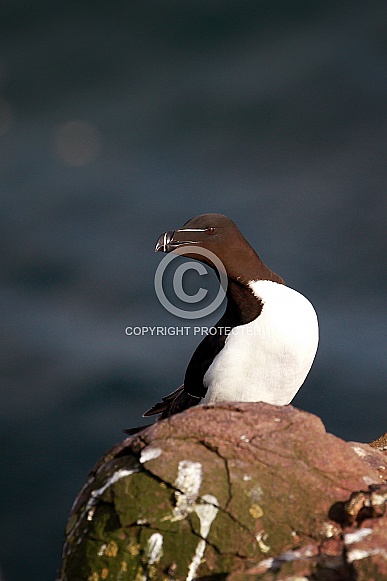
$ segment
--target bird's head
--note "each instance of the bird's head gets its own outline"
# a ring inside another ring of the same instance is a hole
[[[213,268],[217,269],[206,251],[214,254],[222,263],[229,278],[243,283],[260,278],[267,278],[274,280],[273,276],[266,274],[271,272],[261,261],[256,253],[241,233],[235,223],[225,215],[213,213],[209,213],[192,218],[179,229],[163,233],[159,238],[156,244],[155,251],[167,252],[174,252],[180,255],[196,259],[207,264]],[[282,282],[281,278],[271,273],[276,277]]]

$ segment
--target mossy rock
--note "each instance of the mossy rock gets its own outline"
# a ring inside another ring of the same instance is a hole
[[[60,581],[120,581],[216,579],[226,578],[231,571],[247,572],[261,563],[271,563],[279,554],[318,542],[334,524],[328,518],[329,507],[347,499],[352,491],[380,481],[379,471],[364,462],[349,444],[327,433],[318,418],[289,406],[279,407],[266,404],[224,404],[197,407],[159,423],[125,440],[104,456],[92,472],[76,501],[68,522]],[[250,578],[267,579],[273,574],[267,569]]]

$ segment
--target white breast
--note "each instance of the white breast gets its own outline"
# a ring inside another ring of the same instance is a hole
[[[262,313],[255,320],[248,324],[235,327],[227,337],[224,347],[214,360],[204,377],[204,383],[208,388],[204,403],[215,401],[262,401],[277,405],[285,405],[291,401],[306,378],[314,359],[318,344],[318,322],[314,308],[304,296],[284,285],[266,280],[262,281],[252,281],[249,285],[253,292],[263,303]]]

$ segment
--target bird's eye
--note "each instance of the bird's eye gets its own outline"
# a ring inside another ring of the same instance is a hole
[[[206,233],[209,234],[213,234],[215,232],[215,228],[214,227],[210,227],[206,229]]]

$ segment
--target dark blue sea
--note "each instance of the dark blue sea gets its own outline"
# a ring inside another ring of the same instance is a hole
[[[126,326],[212,325],[220,318],[223,306],[200,322],[183,320],[163,309],[154,292],[154,275],[162,256],[152,251],[161,232],[178,228],[194,215],[210,212],[224,213],[234,220],[265,263],[311,300],[319,316],[321,335],[316,362],[293,404],[322,417],[328,431],[348,440],[369,442],[387,431],[386,344],[387,35],[387,4],[383,1],[312,2],[305,0],[188,0],[92,2],[85,0],[3,0],[0,9],[0,298],[2,339],[1,358],[1,507],[0,581],[51,581],[59,568],[64,528],[71,505],[92,466],[109,447],[123,438],[122,429],[139,424],[143,410],[181,384],[189,358],[200,339],[192,333],[182,336],[125,335]],[[208,285],[213,289],[217,279],[208,274]]]

